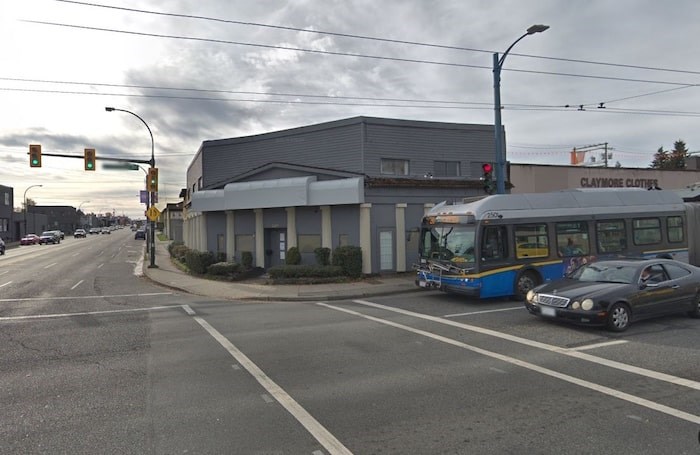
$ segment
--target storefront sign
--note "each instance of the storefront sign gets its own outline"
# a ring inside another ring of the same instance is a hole
[[[585,188],[612,188],[635,187],[647,188],[654,187],[658,187],[659,185],[658,179],[625,178],[604,178],[582,177],[580,181],[580,187]]]

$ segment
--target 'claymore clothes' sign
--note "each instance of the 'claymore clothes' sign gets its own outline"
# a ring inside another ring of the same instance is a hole
[[[628,178],[604,178],[582,177],[580,180],[580,187],[585,188],[611,188],[634,187],[648,188],[653,187],[659,187],[658,179]]]

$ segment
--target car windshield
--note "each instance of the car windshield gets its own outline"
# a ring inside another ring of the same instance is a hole
[[[579,281],[594,282],[608,282],[629,284],[636,281],[637,271],[637,266],[615,263],[610,263],[598,262],[585,265],[576,270],[570,277]]]

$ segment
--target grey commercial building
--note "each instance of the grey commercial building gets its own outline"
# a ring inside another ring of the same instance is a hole
[[[463,124],[357,117],[252,136],[204,141],[187,170],[187,187],[183,192],[183,237],[186,245],[197,250],[225,254],[228,260],[239,260],[243,251],[251,251],[256,265],[266,268],[284,263],[286,250],[295,245],[302,254],[302,263],[313,264],[315,247],[334,248],[344,245],[360,246],[363,254],[363,272],[367,274],[408,271],[418,259],[418,236],[421,219],[426,210],[442,200],[460,200],[465,197],[483,195],[482,164],[494,160],[494,130],[492,125]]]

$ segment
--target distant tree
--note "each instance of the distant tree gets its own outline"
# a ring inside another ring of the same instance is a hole
[[[656,169],[668,169],[669,161],[669,153],[663,150],[663,147],[659,147],[659,148],[655,154],[652,162],[650,167]]]
[[[662,147],[659,148],[655,154],[650,167],[656,169],[671,170],[682,169],[686,169],[686,159],[690,156],[685,142],[679,139],[678,141],[674,142],[674,148],[670,151],[664,151]]]
[[[674,149],[670,153],[671,169],[686,169],[686,159],[690,156],[685,142],[680,139],[674,143]]]

